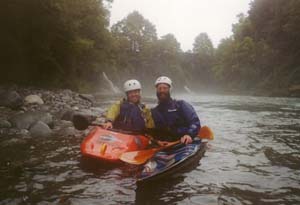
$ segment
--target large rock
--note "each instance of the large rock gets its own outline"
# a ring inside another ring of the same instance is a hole
[[[0,118],[0,128],[10,128],[11,127],[11,123],[6,120],[1,120]]]
[[[51,114],[42,112],[27,112],[25,113],[17,114],[9,120],[11,122],[13,126],[18,128],[19,129],[29,129],[30,126],[38,121],[41,121],[50,126],[53,126],[53,118]]]
[[[63,127],[58,131],[58,135],[63,136],[74,136],[76,132],[75,128],[73,127]]]
[[[52,134],[52,130],[50,129],[48,125],[41,121],[39,121],[37,122],[30,127],[29,131],[32,136],[37,137],[46,137],[51,135]]]
[[[29,95],[25,97],[25,103],[28,104],[37,104],[41,105],[45,103],[44,102],[38,95]]]
[[[61,120],[70,121],[72,121],[73,120],[74,112],[73,110],[69,110],[65,111],[62,115]]]
[[[17,109],[21,107],[23,104],[23,100],[21,96],[15,91],[4,91],[0,93],[0,106],[2,106],[9,107],[13,109]]]

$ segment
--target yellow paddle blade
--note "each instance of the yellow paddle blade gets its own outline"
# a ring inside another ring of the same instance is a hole
[[[202,138],[200,139],[204,139],[213,140],[214,138],[214,134],[212,130],[207,126],[202,126],[198,134],[198,137]]]

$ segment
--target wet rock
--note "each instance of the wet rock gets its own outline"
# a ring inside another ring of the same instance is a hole
[[[68,89],[64,89],[64,90],[60,92],[64,95],[69,95],[69,96],[73,95],[73,91],[72,91]]]
[[[29,95],[25,97],[25,103],[28,104],[37,104],[41,105],[45,103],[44,102],[38,95]]]
[[[105,111],[104,109],[97,107],[91,107],[91,111],[97,115],[97,116],[101,116]]]
[[[44,189],[44,188],[43,184],[38,183],[34,183],[33,186],[34,190],[35,189],[41,190]]]
[[[96,119],[96,117],[98,117],[97,113],[96,113],[89,109],[83,109],[81,110],[76,112],[75,114],[77,115],[81,115],[87,117],[87,118]]]
[[[59,125],[62,127],[73,127],[73,123],[69,121],[61,120],[60,122],[59,120]]]
[[[92,112],[92,111],[87,109],[83,109],[83,110],[75,112],[73,116],[73,117],[72,121],[75,127],[80,130],[85,129],[98,117],[96,113]]]
[[[27,112],[25,113],[17,114],[9,120],[11,122],[13,126],[19,129],[27,129],[34,123],[38,121],[42,121],[43,122],[51,127],[53,126],[53,118],[51,114],[42,112]]]
[[[74,136],[76,132],[75,128],[73,127],[62,127],[58,132],[59,135],[64,136]]]
[[[3,106],[8,107],[13,109],[17,109],[21,107],[23,104],[23,100],[21,96],[15,91],[2,91],[0,94],[0,106]]]
[[[0,128],[10,128],[12,126],[11,123],[6,120],[0,120]]]
[[[50,110],[50,106],[44,105],[42,105],[40,109],[42,110],[40,111],[48,112]]]
[[[72,109],[78,111],[80,109],[76,106],[73,106]]]
[[[95,97],[93,95],[89,94],[79,94],[79,97],[92,103],[95,102]]]
[[[17,137],[12,137],[12,138],[2,141],[1,144],[2,147],[8,147],[12,146],[13,147],[17,145],[26,145],[27,143],[28,142],[24,139]]]
[[[68,110],[64,112],[61,118],[61,120],[70,121],[72,121],[73,120],[74,112],[73,110]]]
[[[32,136],[37,137],[47,137],[51,135],[52,134],[52,130],[50,129],[48,125],[41,121],[39,121],[37,122],[33,125],[30,127],[29,132],[30,132]]]
[[[26,129],[21,129],[17,134],[21,135],[25,136],[23,135],[28,135],[29,133],[30,132]]]
[[[61,96],[60,100],[63,102],[68,102],[72,100],[72,97],[67,95],[65,96]]]

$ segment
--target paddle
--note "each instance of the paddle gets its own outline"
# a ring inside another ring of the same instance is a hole
[[[197,136],[201,139],[215,140],[214,139],[214,134],[212,130],[207,126],[202,126]]]
[[[143,164],[151,158],[152,158],[154,154],[162,150],[172,146],[176,145],[180,143],[180,140],[177,141],[168,143],[166,146],[144,150],[138,151],[127,152],[122,154],[119,159],[127,163],[132,164],[138,165]]]
[[[91,119],[85,116],[79,114],[75,114],[73,117],[72,121],[75,128],[79,130],[84,130],[88,128],[88,126],[92,125],[97,126],[96,124],[94,124],[92,123],[93,119]],[[98,125],[99,126],[100,126],[102,125]]]
[[[146,162],[156,154],[157,152],[162,150],[180,143],[180,140],[177,141],[168,143],[166,146],[144,150],[128,152],[124,153],[120,156],[120,160],[121,160],[130,164],[140,165],[145,163]],[[212,131],[209,127],[205,126],[202,126],[197,136],[202,139],[214,140],[214,135]]]

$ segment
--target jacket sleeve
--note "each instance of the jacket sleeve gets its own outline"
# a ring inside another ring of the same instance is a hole
[[[119,101],[109,107],[106,114],[106,121],[109,121],[114,122],[118,115],[119,115],[120,111],[121,102]]]
[[[145,122],[146,128],[154,128],[155,126],[151,111],[149,108],[145,107],[143,110],[145,117]]]
[[[181,127],[177,129],[178,134],[183,135],[187,134],[194,138],[198,133],[201,126],[199,118],[197,115],[197,114],[193,107],[188,103],[184,101],[181,101],[180,109],[183,116],[188,125],[187,127]]]

